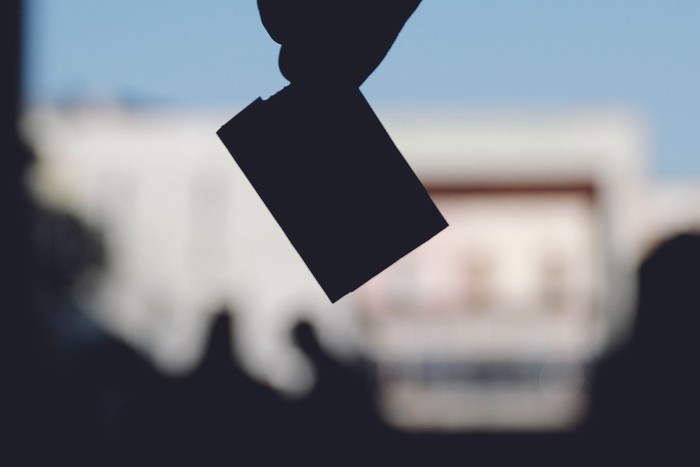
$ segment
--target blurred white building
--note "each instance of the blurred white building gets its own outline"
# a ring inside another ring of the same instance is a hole
[[[110,328],[149,354],[165,369],[181,371],[195,363],[202,345],[207,315],[225,304],[242,316],[244,346],[251,369],[280,387],[294,385],[304,364],[283,339],[292,318],[313,315],[328,339],[349,345],[360,337],[377,360],[386,415],[402,426],[456,428],[560,428],[573,424],[584,405],[584,367],[616,336],[623,336],[633,310],[635,270],[646,251],[660,238],[700,225],[700,183],[656,183],[649,172],[647,131],[636,116],[616,111],[553,111],[537,113],[377,112],[393,139],[431,193],[451,227],[336,304],[332,306],[214,133],[233,113],[160,111],[88,106],[62,109],[39,108],[27,115],[26,129],[39,158],[31,183],[43,202],[74,210],[106,232],[111,263],[98,299],[99,318]]]

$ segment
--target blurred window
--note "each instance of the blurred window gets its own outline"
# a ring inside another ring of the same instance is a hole
[[[566,278],[567,272],[565,258],[561,255],[557,255],[551,254],[546,256],[541,263],[540,271],[541,291],[541,299],[546,312],[564,312],[568,303],[567,296]]]
[[[466,304],[466,308],[468,312],[477,311],[483,311],[493,304],[493,264],[489,257],[481,255],[472,255],[466,258],[465,264],[466,288],[465,286]]]

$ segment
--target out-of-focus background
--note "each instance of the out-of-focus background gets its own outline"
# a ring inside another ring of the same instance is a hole
[[[277,69],[278,46],[265,34],[254,1],[123,0],[119,2],[28,0],[24,2],[20,134],[34,156],[22,179],[31,198],[31,296],[50,382],[46,416],[60,440],[61,417],[72,417],[70,442],[58,442],[69,457],[76,448],[107,461],[146,452],[155,459],[186,452],[216,462],[252,445],[283,446],[291,461],[313,451],[322,460],[325,446],[393,456],[439,451],[474,459],[510,459],[503,445],[552,452],[562,433],[594,440],[599,426],[660,426],[649,405],[673,397],[688,410],[696,404],[673,387],[685,376],[663,376],[663,390],[618,414],[615,408],[648,390],[648,381],[662,378],[653,368],[668,368],[667,344],[684,338],[660,331],[691,326],[679,309],[700,311],[697,300],[674,288],[692,275],[700,220],[700,116],[699,3],[692,1],[500,1],[424,0],[381,65],[361,89],[446,218],[451,227],[332,306],[215,134],[219,127],[258,96],[267,97],[287,84]],[[645,289],[651,291],[649,341],[636,341]],[[660,252],[672,255],[650,277],[640,282],[640,267]],[[595,451],[585,442],[569,445],[565,459],[581,458],[575,451]],[[628,357],[607,373],[608,360],[625,352]],[[649,345],[656,349],[648,354],[629,351]],[[263,459],[273,447],[252,450]],[[674,362],[689,358],[686,351],[674,354]]]

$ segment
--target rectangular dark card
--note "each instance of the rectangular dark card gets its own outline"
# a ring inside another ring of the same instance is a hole
[[[333,303],[361,285],[445,228],[447,223],[434,204],[425,189],[391,139],[358,89],[314,91],[289,86],[267,100],[257,99],[222,127],[217,133],[329,298]]]

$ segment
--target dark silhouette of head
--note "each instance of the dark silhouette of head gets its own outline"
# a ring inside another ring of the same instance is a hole
[[[639,290],[637,319],[629,344],[601,360],[597,366],[592,385],[589,419],[584,427],[585,432],[591,434],[597,448],[608,453],[610,462],[624,459],[625,463],[637,464],[661,455],[666,463],[675,464],[695,450],[695,442],[688,427],[697,420],[699,405],[697,401],[698,383],[693,370],[696,366],[698,317],[700,310],[700,236],[693,234],[682,234],[662,243],[642,264],[639,274]]]
[[[226,369],[235,367],[235,363],[233,355],[233,345],[232,335],[234,331],[234,319],[231,314],[224,309],[217,312],[213,319],[207,348],[202,359],[202,367],[208,367]]]
[[[319,341],[315,331],[311,324],[307,321],[300,321],[295,326],[292,332],[294,344],[303,352],[308,356],[313,359],[314,356],[318,356],[325,353]]]
[[[642,265],[639,277],[639,304],[632,342],[639,349],[643,348],[656,354],[685,349],[690,350],[690,346],[695,347],[696,335],[700,321],[700,234],[682,234],[662,243]]]

